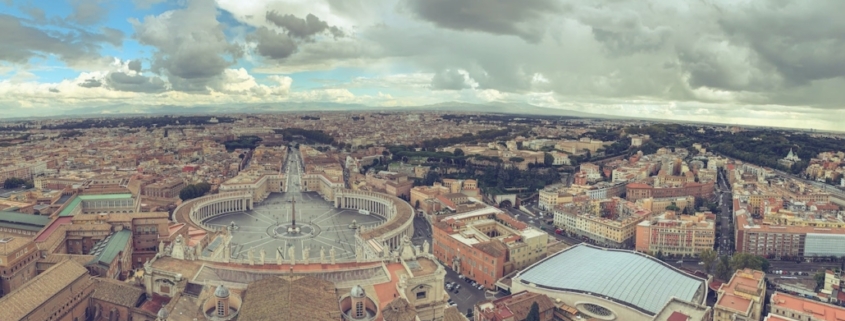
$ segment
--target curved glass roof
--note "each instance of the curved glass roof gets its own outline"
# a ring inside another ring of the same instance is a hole
[[[542,286],[564,290],[573,290],[589,292],[628,303],[648,312],[653,315],[660,311],[667,302],[673,297],[689,302],[694,302],[697,293],[705,288],[705,281],[669,267],[653,258],[627,251],[601,249],[581,244],[558,253],[530,267],[518,275],[519,279]]]

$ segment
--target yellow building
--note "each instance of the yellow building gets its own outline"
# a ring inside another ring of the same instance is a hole
[[[766,298],[766,292],[765,273],[761,271],[748,269],[737,270],[729,282],[721,285],[718,291],[718,298],[714,308],[714,312],[713,321],[734,321],[738,320],[755,321],[759,321],[761,318],[762,307]]]
[[[637,199],[636,204],[653,212],[658,213],[663,212],[665,209],[673,204],[682,210],[685,209],[694,210],[695,200],[694,196],[687,196],[683,197],[655,198],[651,198]]]

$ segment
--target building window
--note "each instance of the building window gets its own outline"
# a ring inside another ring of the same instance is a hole
[[[357,318],[362,318],[364,315],[364,306],[363,302],[358,302],[356,303],[355,316]]]
[[[218,301],[217,304],[217,312],[218,316],[224,316],[225,314],[224,305],[222,301]]]
[[[587,303],[582,306],[587,310],[588,313],[598,316],[611,316],[614,314],[609,310],[601,306],[589,303]]]
[[[416,294],[416,298],[419,299],[424,299],[426,298],[426,294],[428,294],[424,291],[420,291],[422,292],[417,292]]]

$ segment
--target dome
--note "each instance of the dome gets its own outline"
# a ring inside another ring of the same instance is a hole
[[[229,297],[229,292],[222,284],[218,286],[214,292],[214,295],[219,298],[225,298]]]
[[[163,307],[158,311],[157,316],[158,318],[163,320],[167,318],[168,316],[168,314],[165,308]]]
[[[357,285],[353,287],[350,292],[350,296],[354,298],[363,298],[366,296],[365,293],[364,289],[359,285]]]

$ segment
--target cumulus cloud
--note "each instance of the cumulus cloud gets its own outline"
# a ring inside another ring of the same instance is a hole
[[[167,1],[165,0],[132,0],[136,7],[140,9],[147,9],[154,5]]]
[[[101,28],[102,33],[97,33],[81,30],[59,31],[36,27],[24,24],[20,18],[4,14],[0,14],[0,43],[0,60],[16,63],[24,63],[33,57],[44,57],[50,55],[54,55],[68,64],[72,66],[88,63],[93,60],[97,60],[101,58],[99,51],[104,44],[119,45],[119,38],[122,38],[122,31],[110,28]]]
[[[118,71],[108,73],[107,80],[108,87],[113,90],[130,92],[147,93],[159,93],[167,90],[167,85],[161,78],[154,76],[149,77],[135,73],[129,73]]]
[[[336,38],[345,36],[343,31],[334,26],[329,26],[327,22],[321,20],[314,15],[309,13],[305,18],[299,18],[293,15],[289,14],[282,15],[275,11],[270,11],[266,13],[266,19],[279,27],[284,28],[289,36],[304,39],[310,39],[316,35],[323,32],[328,32]]]
[[[142,67],[142,64],[140,60],[133,60],[128,62],[127,67],[128,69],[136,72],[140,72]]]
[[[266,27],[259,27],[254,33],[250,35],[248,39],[256,42],[256,52],[262,56],[272,59],[283,59],[289,57],[297,50],[298,46],[286,33],[279,33]]]
[[[101,22],[106,16],[108,14],[108,10],[100,0],[72,0],[71,4],[73,11],[68,19],[77,23],[85,25],[92,25]]]
[[[102,86],[102,82],[99,80],[94,78],[85,79],[82,83],[78,84],[80,87],[89,88],[93,88]]]
[[[434,75],[431,80],[431,88],[435,90],[459,90],[463,89],[474,88],[479,84],[472,79],[467,71],[462,69],[444,69]]]
[[[216,7],[213,0],[191,0],[185,8],[166,12],[156,16],[147,16],[141,21],[134,19],[130,21],[135,29],[135,37],[139,42],[157,48],[152,58],[152,71],[167,76],[174,90],[202,92],[208,91],[207,84],[219,76],[243,54],[241,47],[228,41],[224,32],[224,27],[216,18]]]

